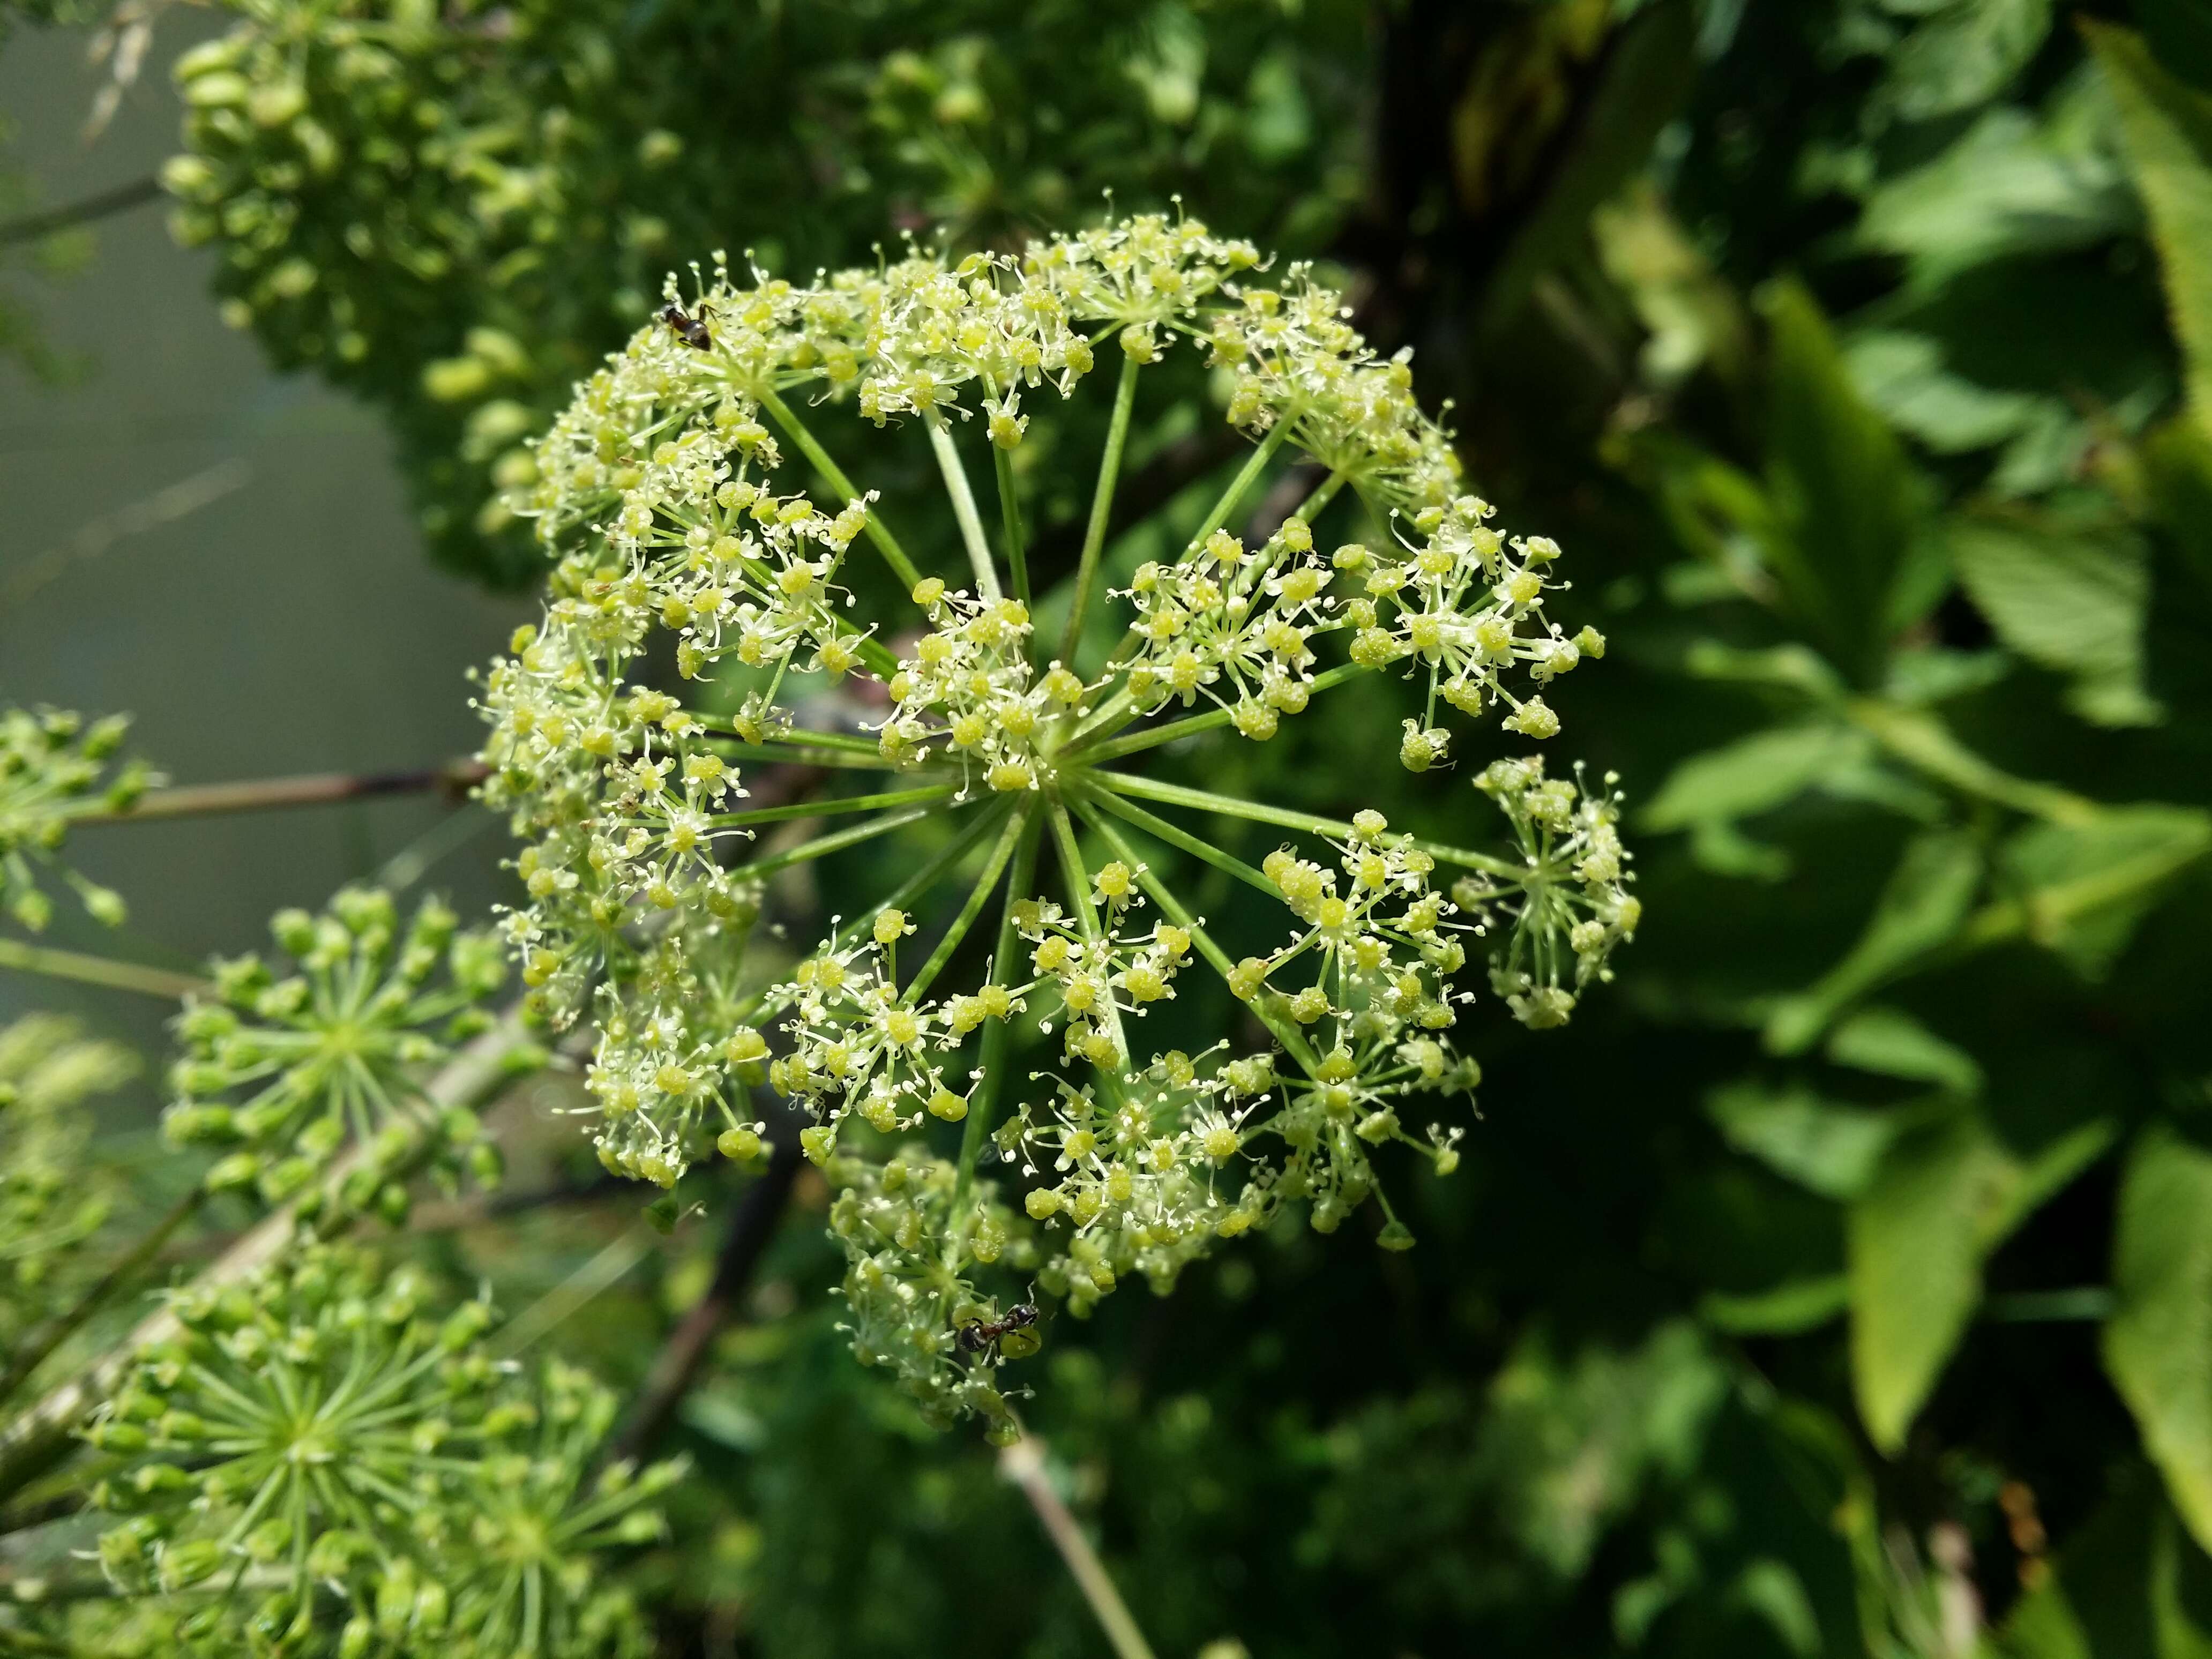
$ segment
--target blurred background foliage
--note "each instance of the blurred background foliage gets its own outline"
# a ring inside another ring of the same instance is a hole
[[[118,62],[171,58],[187,114],[165,185],[178,238],[210,247],[224,319],[385,413],[429,555],[460,580],[526,584],[536,562],[498,493],[528,475],[526,437],[658,302],[662,273],[722,247],[787,270],[866,260],[904,234],[998,246],[1100,211],[1167,204],[1332,272],[1379,343],[1411,345],[1486,496],[1566,545],[1579,603],[1613,650],[1559,694],[1579,744],[1630,790],[1647,922],[1615,985],[1577,1010],[1569,1052],[1515,1032],[1497,1041],[1462,1174],[1410,1194],[1411,1255],[1285,1235],[1048,1334],[1029,1411],[1060,1480],[1162,1654],[1526,1653],[2127,1656],[2212,1651],[2212,9],[2201,0],[1086,0],[236,1],[211,41],[166,55],[156,9],[86,13]],[[792,1184],[788,1221],[744,1285],[714,1285],[721,1229],[744,1183],[710,1174],[665,1239],[527,1112],[510,1133],[518,1190],[558,1201],[417,1212],[422,1256],[516,1307],[613,1282],[559,1325],[562,1346],[638,1386],[683,1331],[706,1346],[655,1446],[700,1460],[642,1582],[668,1654],[1096,1653],[1104,1650],[1028,1515],[979,1445],[931,1433],[843,1352],[816,1183]],[[1286,799],[1434,823],[1469,810],[1462,777],[1348,770],[1321,718],[1242,759]],[[80,250],[0,179],[1,302]],[[1137,445],[1162,499],[1224,459],[1160,431]],[[20,310],[0,309],[0,351],[61,374]]]

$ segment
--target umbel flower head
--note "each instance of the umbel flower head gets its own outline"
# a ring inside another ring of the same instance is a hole
[[[975,1371],[1001,1358],[966,1271],[1008,1250],[981,1153],[1021,1177],[1020,1219],[1046,1230],[1036,1277],[1079,1311],[1133,1272],[1164,1287],[1189,1258],[1297,1205],[1324,1230],[1372,1200],[1388,1245],[1410,1243],[1375,1176],[1376,1152],[1397,1143],[1449,1170],[1458,1134],[1422,1102],[1474,1083],[1460,1029],[1480,1000],[1462,969],[1486,939],[1504,1009],[1530,1025],[1558,1025],[1638,920],[1611,792],[1542,781],[1540,762],[1486,788],[1516,833],[1501,854],[1407,836],[1371,809],[1341,821],[1179,781],[1218,776],[1221,746],[1268,742],[1318,699],[1385,675],[1411,681],[1419,718],[1386,717],[1375,746],[1416,772],[1449,766],[1463,724],[1543,741],[1559,729],[1542,691],[1604,645],[1550,620],[1560,549],[1495,529],[1492,507],[1462,489],[1448,436],[1414,402],[1408,357],[1379,358],[1304,266],[1271,276],[1253,247],[1157,216],[955,263],[926,254],[805,284],[716,270],[587,381],[540,445],[526,496],[554,565],[544,615],[486,677],[488,797],[511,812],[528,900],[507,920],[538,1012],[557,1025],[592,1012],[597,1145],[609,1167],[672,1184],[710,1137],[739,1157],[760,1146],[749,1091],[763,1078],[811,1116],[803,1148],[838,1178],[859,1341],[935,1407],[974,1404]],[[1113,529],[1137,410],[1148,428],[1224,420],[1248,449],[1204,494]],[[783,979],[749,988],[732,956],[778,873],[818,860],[836,872],[839,916]],[[1036,594],[1028,572],[1038,495],[1073,477],[1091,504],[1074,573]],[[1225,989],[1252,1017],[1194,1053],[1151,1040],[1199,981]],[[939,1121],[963,1126],[945,1168],[881,1150]],[[1201,915],[1177,878],[1198,864],[1228,896],[1222,919]],[[1239,823],[1281,839],[1256,866],[1215,843]],[[751,805],[753,784],[797,776],[811,799]],[[1041,1038],[1050,1072],[1016,1072],[1012,1051]],[[842,463],[865,452],[888,487],[863,489]],[[1232,956],[1217,932],[1279,942]],[[998,496],[988,529],[976,479]]]
[[[421,1279],[349,1247],[310,1244],[246,1282],[173,1297],[181,1334],[142,1355],[134,1375],[87,1433],[93,1444],[123,1462],[93,1492],[97,1505],[121,1517],[100,1537],[100,1563],[120,1594],[158,1600],[184,1651],[374,1658],[441,1652],[467,1659],[643,1654],[651,1646],[629,1596],[601,1576],[605,1553],[657,1540],[664,1528],[653,1501],[680,1476],[677,1463],[586,1471],[616,1413],[613,1395],[574,1369],[553,1362],[534,1371],[493,1359],[484,1344],[493,1315],[482,1301],[433,1314]]]
[[[214,962],[214,994],[191,998],[173,1023],[183,1051],[170,1072],[175,1097],[164,1119],[173,1143],[234,1148],[206,1176],[216,1190],[253,1188],[271,1203],[299,1194],[349,1142],[368,1148],[380,1168],[425,1153],[467,1163],[481,1182],[496,1182],[498,1155],[465,1109],[437,1107],[422,1091],[430,1072],[493,1022],[481,1004],[506,980],[503,949],[493,934],[459,930],[454,913],[435,899],[422,902],[404,927],[392,896],[380,890],[356,887],[339,890],[321,916],[288,908],[271,919],[271,933],[295,968],[285,974],[256,954]],[[391,1206],[405,1201],[400,1185],[371,1186],[369,1195]]]
[[[43,929],[52,915],[52,900],[40,880],[42,873],[70,887],[94,919],[112,926],[123,921],[126,908],[119,894],[89,881],[56,857],[75,818],[127,809],[156,779],[141,762],[114,763],[129,720],[118,715],[87,724],[80,715],[62,710],[0,709],[0,904],[17,923],[35,933]]]

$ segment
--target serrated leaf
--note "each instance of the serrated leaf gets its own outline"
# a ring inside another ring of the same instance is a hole
[[[1875,1181],[1850,1208],[1845,1228],[1851,1310],[1850,1357],[1855,1395],[1869,1437],[1887,1454],[1896,1450],[1954,1350],[1980,1298],[1984,1239],[2018,1168],[1977,1119],[1963,1116],[1902,1139],[1886,1157]]]
[[[1936,160],[1883,184],[1869,197],[1857,228],[1857,239],[1869,248],[1907,257],[1915,286],[1930,289],[1959,272],[2001,258],[2091,246],[2133,227],[2137,212],[2117,162],[2094,149],[2061,145],[2025,111],[2008,107],[1990,111]]]
[[[1778,1173],[1824,1196],[1835,1199],[1849,1199],[1865,1190],[1887,1148],[1905,1127],[1894,1114],[1835,1103],[1804,1088],[1771,1090],[1754,1084],[1738,1084],[1718,1090],[1706,1101],[1707,1112],[1732,1148],[1759,1159]]]
[[[1773,810],[1819,783],[1823,776],[1859,757],[1867,747],[1865,737],[1839,726],[1820,724],[1771,728],[1689,758],[1675,767],[1641,815],[1645,829],[1664,832],[1703,822],[1731,821]]]
[[[1826,1049],[1832,1062],[1886,1077],[1933,1084],[1961,1095],[1971,1095],[1979,1091],[1983,1079],[1981,1068],[1969,1054],[1942,1038],[1902,1010],[1876,1006],[1860,1010],[1835,1028]]]
[[[2056,398],[1983,387],[1947,368],[1941,343],[1928,335],[1900,330],[1868,330],[1853,335],[1846,345],[1846,359],[1862,394],[1893,424],[1939,453],[1963,453],[2002,443],[2019,435],[2054,409],[2065,416],[2066,407]]]
[[[2010,838],[2001,854],[2002,884],[2014,894],[2004,904],[2029,939],[2064,956],[2085,976],[2094,980],[2110,969],[2164,884],[2212,851],[2212,818],[2198,809],[2146,805],[2104,809],[2085,824],[2033,824]]]
[[[1920,24],[1892,52],[1883,93],[1891,107],[1904,119],[1918,120],[1952,113],[1985,101],[2002,90],[2031,60],[2050,30],[2051,0],[1962,0]]]
[[[2142,690],[2144,623],[2150,590],[2148,555],[2139,538],[2123,530],[2051,533],[2029,526],[1960,518],[1946,528],[1958,579],[2006,645],[2033,662],[2074,677],[2070,702],[2086,718],[2109,726],[2146,724],[2158,719],[2160,708]]]
[[[2212,1155],[2160,1128],[2146,1133],[2132,1154],[2120,1194],[2112,1271],[2117,1307],[2102,1334],[2106,1368],[2136,1420],[2148,1450],[2198,1545],[2212,1550]]]
[[[1869,682],[1887,643],[1897,572],[1923,527],[1924,493],[1894,432],[1857,392],[1826,318],[1802,284],[1786,280],[1774,284],[1765,295],[1771,336],[1766,482],[1778,526],[1766,547],[1769,563],[1791,607],[1854,678]]]
[[[1972,838],[1956,832],[1937,831],[1922,835],[1908,844],[1862,937],[1845,957],[1808,990],[1781,1003],[1769,1020],[1765,1041],[1778,1053],[1798,1053],[1811,1044],[1850,1003],[1950,941],[1963,922],[1982,878],[1983,856]]]
[[[1945,1366],[1982,1297],[1982,1267],[1990,1255],[2035,1210],[2073,1181],[2113,1143],[2118,1130],[2111,1119],[2094,1119],[2061,1136],[2025,1162],[2013,1154],[1977,1115],[1962,1113],[1899,1138],[1847,1215],[1846,1249],[1852,1320],[1850,1350],[1855,1395],[1871,1438],[1883,1451],[1894,1453]]]
[[[2185,416],[2174,416],[2145,435],[2140,447],[2151,510],[2201,582],[2212,586],[2212,434],[2204,423]]]
[[[2129,168],[2147,210],[2169,301],[2174,331],[2183,347],[2190,401],[2197,417],[2212,431],[2212,98],[2179,82],[2157,64],[2140,35],[2112,26],[2084,22],[2084,33],[2105,71],[2117,103]]]

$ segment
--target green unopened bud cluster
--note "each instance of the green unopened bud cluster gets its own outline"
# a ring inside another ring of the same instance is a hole
[[[342,1200],[403,1218],[407,1194],[392,1173],[428,1158],[495,1184],[499,1158],[470,1112],[433,1103],[423,1086],[459,1045],[489,1029],[493,1017],[482,1006],[507,979],[504,950],[492,933],[460,930],[455,913],[437,900],[424,901],[404,924],[392,897],[379,889],[343,889],[320,915],[289,908],[272,918],[270,933],[290,964],[251,954],[212,963],[213,994],[189,998],[173,1024],[181,1050],[168,1079],[174,1096],[163,1122],[172,1144],[215,1148],[222,1154],[205,1176],[211,1189],[252,1191],[268,1203],[285,1202],[304,1194],[345,1146],[362,1147],[365,1160],[349,1175]]]
[[[126,716],[112,716],[88,723],[74,712],[0,708],[0,908],[20,926],[36,933],[52,917],[53,901],[40,878],[67,886],[96,921],[118,926],[125,917],[125,901],[113,890],[92,882],[56,857],[75,817],[129,809],[156,779],[143,763],[116,758],[129,722]]]
[[[641,1655],[651,1648],[639,1610],[600,1571],[606,1553],[657,1540],[663,1527],[653,1504],[681,1474],[677,1464],[590,1466],[617,1411],[614,1397],[581,1372],[556,1362],[530,1370],[495,1360],[485,1346],[492,1310],[481,1300],[437,1310],[421,1277],[349,1247],[306,1244],[246,1280],[173,1295],[178,1334],[142,1353],[133,1373],[85,1434],[115,1465],[91,1495],[115,1519],[98,1539],[98,1561],[118,1594],[162,1604],[185,1651],[380,1659],[436,1651],[474,1659]]]

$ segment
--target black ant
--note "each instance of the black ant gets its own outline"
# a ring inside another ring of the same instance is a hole
[[[703,318],[693,317],[685,312],[679,302],[672,301],[657,314],[685,343],[698,350],[704,351],[711,349],[712,338]]]
[[[962,1352],[980,1354],[997,1347],[1003,1358],[1019,1358],[1034,1352],[1041,1343],[1031,1329],[1041,1317],[1037,1307],[1025,1301],[1010,1307],[1003,1317],[992,1320],[971,1319],[959,1325],[955,1336],[956,1345]]]

